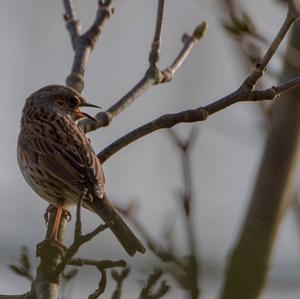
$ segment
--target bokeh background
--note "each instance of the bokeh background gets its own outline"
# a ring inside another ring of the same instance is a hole
[[[43,239],[45,231],[43,216],[46,205],[25,183],[19,171],[16,159],[16,144],[22,107],[27,96],[42,86],[55,83],[63,84],[71,66],[73,55],[68,35],[62,18],[63,10],[61,1],[33,0],[1,0],[0,5],[0,19],[1,45],[0,49],[1,69],[0,75],[2,104],[0,121],[1,139],[0,155],[1,159],[0,178],[1,201],[0,218],[0,293],[23,293],[30,287],[27,281],[13,274],[6,265],[14,262],[22,245],[28,246],[33,257],[36,244]],[[257,104],[242,103],[234,106],[211,117],[205,122],[198,124],[200,132],[192,154],[196,202],[194,210],[198,249],[201,262],[201,277],[202,299],[216,298],[222,281],[224,266],[239,230],[250,195],[261,156],[265,134],[263,117]],[[220,21],[225,17],[224,9],[217,0],[171,0],[166,3],[166,13],[161,62],[161,66],[168,66],[181,48],[180,38],[183,32],[192,32],[196,26],[204,20],[209,23],[209,31],[192,53],[171,83],[153,88],[112,122],[111,126],[90,134],[94,149],[99,150],[132,129],[165,113],[174,112],[206,104],[234,90],[246,76],[247,72],[238,44],[225,34]],[[132,199],[138,203],[138,218],[158,240],[163,239],[162,227],[174,220],[177,245],[184,253],[185,236],[178,203],[178,194],[183,186],[179,155],[166,133],[161,131],[146,137],[124,149],[104,164],[107,193],[120,205],[125,205]],[[86,74],[84,95],[93,102],[106,108],[121,97],[142,77],[147,67],[147,60],[154,29],[157,0],[118,0],[116,4],[116,12],[109,21],[97,46],[90,59]],[[282,223],[273,256],[271,272],[263,298],[300,298],[300,255],[299,228],[294,214],[290,210]],[[127,259],[134,269],[132,277],[125,283],[124,298],[136,298],[139,287],[138,281],[146,278],[151,266],[159,261],[149,251],[146,255],[127,258],[110,232],[106,232],[81,249],[80,256],[89,256],[95,258]],[[243,0],[243,4],[257,26],[269,40],[275,35],[285,16],[285,7],[272,0]],[[88,292],[96,287],[99,274],[93,269],[84,269],[70,287],[69,298],[84,298]],[[75,4],[84,29],[88,27],[94,18],[97,4],[95,0],[75,1]],[[84,213],[84,227],[87,231],[99,223],[98,218],[88,213]],[[180,125],[175,128],[181,136],[186,136],[191,125]],[[184,298],[184,294],[174,289],[168,298]],[[273,67],[280,70],[280,63],[275,59]],[[72,229],[70,225],[68,240],[71,241]],[[112,289],[114,285],[110,283],[108,287]]]

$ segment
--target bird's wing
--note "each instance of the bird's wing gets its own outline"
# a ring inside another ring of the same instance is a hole
[[[90,142],[83,132],[72,120],[66,119],[63,126],[56,127],[49,123],[39,123],[40,130],[35,130],[31,129],[24,130],[20,136],[19,142],[30,151],[36,153],[38,158],[38,163],[51,175],[60,180],[80,195],[84,188],[88,188],[92,195],[102,198],[104,193],[104,176],[100,162],[92,148]]]

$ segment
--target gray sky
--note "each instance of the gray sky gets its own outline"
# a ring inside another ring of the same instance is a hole
[[[36,244],[43,239],[45,230],[42,216],[47,204],[38,198],[25,183],[19,171],[16,160],[16,144],[21,110],[26,96],[42,86],[56,83],[63,84],[71,65],[72,51],[62,18],[62,1],[30,0],[1,0],[0,5],[0,23],[2,42],[0,52],[2,70],[0,74],[3,107],[0,122],[2,144],[0,151],[1,162],[0,185],[2,194],[0,215],[0,293],[24,292],[29,287],[26,282],[10,273],[5,266],[18,256],[21,245],[27,245],[33,254]],[[196,199],[195,216],[200,256],[205,265],[217,267],[218,274],[215,280],[208,279],[203,285],[205,299],[214,298],[228,253],[236,237],[248,200],[262,150],[264,134],[258,108],[253,104],[241,104],[219,113],[200,125],[200,134],[193,152],[193,167]],[[194,50],[172,83],[151,89],[119,117],[115,119],[110,127],[90,134],[94,149],[99,150],[130,130],[162,114],[199,106],[212,101],[230,92],[240,84],[246,74],[240,66],[240,56],[236,46],[224,33],[220,25],[221,12],[216,5],[216,1],[185,0],[167,1],[167,7],[161,64],[165,68],[180,50],[180,38],[183,32],[192,32],[196,25],[205,20],[209,23],[209,32]],[[154,236],[161,237],[161,227],[173,216],[176,220],[176,235],[180,249],[185,237],[181,228],[176,195],[182,188],[179,156],[165,132],[158,132],[131,145],[117,154],[104,165],[107,183],[106,190],[120,205],[134,199],[138,201],[140,209],[139,218]],[[100,42],[91,57],[86,76],[84,95],[95,103],[105,108],[118,99],[141,78],[147,66],[147,59],[154,28],[156,1],[142,0],[117,1],[115,14],[107,24]],[[273,261],[272,276],[275,282],[280,281],[285,283],[269,288],[264,298],[299,298],[300,250],[299,237],[295,221],[290,213],[282,225]],[[285,14],[284,8],[273,1],[244,1],[245,5],[253,15],[259,29],[270,39],[278,30]],[[82,249],[80,256],[88,255],[93,257],[118,259],[125,256],[111,233],[106,232]],[[97,1],[83,0],[76,3],[78,16],[82,19],[84,29],[93,20]],[[87,270],[81,275],[80,292],[95,288],[97,279],[94,271]],[[153,256],[148,253],[129,260],[139,272],[147,262],[151,263]],[[84,216],[84,227],[89,230],[98,224],[98,218],[87,212]],[[184,136],[191,125],[184,125],[176,128]],[[127,290],[128,294],[136,287],[133,280]],[[79,293],[71,298],[82,298]],[[76,285],[73,292],[79,291]]]

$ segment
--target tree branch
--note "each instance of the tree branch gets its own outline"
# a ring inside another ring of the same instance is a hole
[[[81,33],[81,28],[80,19],[79,21],[76,17],[74,6],[72,0],[63,0],[64,9],[65,9],[64,19],[66,23],[67,30],[68,30],[70,35],[72,44],[74,49],[75,49],[77,39],[78,39]]]
[[[140,294],[139,299],[155,299],[162,298],[170,289],[170,287],[165,280],[162,281],[158,289],[155,292],[153,289],[163,274],[163,272],[161,271],[155,271],[154,273],[150,275],[146,284],[144,288],[142,289]]]
[[[122,288],[123,284],[125,280],[129,274],[130,273],[130,269],[128,268],[126,268],[120,272],[114,271],[114,269],[111,273],[112,278],[116,281],[116,288],[113,293],[111,298],[114,299],[119,299],[121,298]]]
[[[68,248],[63,257],[61,261],[57,264],[56,268],[52,271],[51,276],[54,277],[58,277],[60,273],[62,273],[66,266],[74,255],[76,254],[81,246],[89,241],[94,237],[104,230],[112,225],[112,222],[108,222],[100,225],[91,232],[84,235],[82,235],[81,224],[81,209],[82,203],[86,195],[86,191],[84,191],[77,205],[77,214],[75,227],[74,238],[73,242],[69,248]]]
[[[180,123],[186,123],[202,121],[206,120],[208,116],[220,111],[238,102],[251,101],[273,100],[281,94],[286,92],[300,85],[300,77],[298,77],[289,81],[284,84],[261,91],[252,91],[249,96],[243,90],[244,86],[243,85],[235,92],[209,105],[190,110],[186,110],[178,113],[164,115],[140,127],[139,127],[123,136],[105,148],[97,155],[102,164],[113,155],[123,148],[137,140],[160,129],[170,128]]]
[[[43,298],[52,299],[56,299],[58,291],[58,280],[53,278],[49,273],[51,273],[59,263],[61,261],[63,254],[63,245],[57,247],[49,238],[53,228],[56,211],[53,209],[50,213],[49,222],[47,228],[46,237],[44,241],[37,245],[37,254],[40,258],[40,263],[37,269],[35,281],[33,283],[33,287],[36,294],[39,299]],[[66,216],[62,215],[57,236],[57,239],[59,243],[63,244],[65,233],[67,226],[68,221]]]
[[[287,208],[295,193],[294,181],[296,172],[296,166],[299,160],[300,112],[299,89],[284,96],[285,100],[276,102],[272,108],[271,123],[272,124],[268,134],[255,184],[253,190],[248,208],[241,228],[233,249],[228,260],[225,276],[222,289],[219,298],[226,299],[240,298],[249,299],[256,299],[260,296],[265,286],[267,277],[269,270],[272,252],[280,224]],[[299,49],[299,44],[300,28],[299,23],[296,23],[287,47],[294,47]],[[299,74],[299,69],[286,63],[284,67],[284,71],[281,77],[292,77]]]
[[[104,292],[106,287],[107,282],[107,278],[106,271],[102,269],[100,269],[101,277],[99,281],[97,289],[91,294],[88,297],[88,299],[96,299],[100,297]]]
[[[179,123],[188,122],[205,121],[207,117],[232,105],[239,102],[250,101],[254,101],[273,100],[281,94],[286,92],[300,85],[300,77],[295,78],[275,87],[264,90],[253,90],[259,80],[263,74],[264,70],[288,31],[297,18],[294,13],[289,10],[286,18],[277,35],[264,56],[261,61],[257,64],[255,68],[238,89],[232,93],[208,105],[191,110],[188,110],[177,113],[164,115],[128,133],[114,142],[98,153],[98,157],[102,163],[103,163],[114,154],[131,143],[144,136],[160,129],[169,128]]]
[[[127,263],[123,260],[114,261],[108,260],[98,260],[88,259],[76,258],[72,258],[74,259],[70,259],[67,263],[69,265],[78,266],[82,266],[86,265],[90,266],[94,266],[100,269],[107,269],[115,267],[126,267],[127,265]]]
[[[193,185],[191,163],[190,155],[192,148],[195,143],[197,136],[198,131],[196,127],[193,127],[191,130],[187,140],[182,140],[174,131],[168,130],[170,136],[172,140],[180,151],[182,162],[182,176],[184,183],[184,189],[181,193],[180,200],[184,214],[184,220],[186,227],[187,242],[189,249],[189,255],[186,264],[183,268],[185,274],[185,284],[190,294],[190,299],[198,299],[200,291],[199,288],[199,281],[200,265],[196,245],[195,231],[193,223],[193,215],[191,212],[194,206]]]
[[[0,299],[37,299],[36,295],[32,292],[31,291],[23,294],[17,295],[0,295]]]
[[[161,45],[161,40],[163,24],[165,0],[158,0],[158,7],[157,11],[155,33],[151,46],[151,50],[149,56],[149,66],[143,78],[128,92],[118,101],[105,111],[99,113],[94,117],[99,121],[97,122],[87,119],[81,120],[79,124],[85,132],[89,132],[104,126],[108,126],[114,117],[115,117],[127,108],[131,104],[151,87],[155,85],[171,81],[174,75],[188,56],[191,51],[203,36],[207,28],[207,24],[204,22],[195,29],[192,35],[185,34],[183,38],[183,47],[179,54],[168,68],[161,70],[158,67]]]
[[[86,66],[88,62],[89,56],[94,48],[103,28],[106,21],[110,18],[114,11],[112,4],[114,0],[98,0],[98,9],[96,15],[95,21],[91,26],[85,33],[81,34],[81,30],[80,21],[76,19],[74,6],[72,0],[63,0],[64,6],[65,11],[64,18],[66,22],[66,26],[70,34],[73,47],[75,54],[72,69],[70,74],[66,80],[66,84],[80,92],[84,89],[84,75]]]

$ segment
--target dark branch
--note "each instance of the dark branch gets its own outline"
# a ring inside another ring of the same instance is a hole
[[[0,295],[0,299],[37,299],[36,295],[32,292],[26,292],[28,293],[17,295]]]
[[[101,276],[100,281],[99,281],[97,289],[90,295],[89,294],[88,299],[96,299],[100,297],[104,292],[106,287],[107,281],[107,275],[105,270],[100,270]]]
[[[130,272],[130,269],[128,268],[126,268],[120,272],[114,271],[114,269],[111,273],[112,278],[116,281],[116,288],[113,293],[111,298],[114,299],[119,299],[121,298],[122,288],[123,284],[125,280],[128,276]]]
[[[68,260],[68,265],[79,266],[83,266],[85,265],[98,267],[96,268],[101,269],[107,269],[115,267],[126,267],[127,265],[127,263],[123,260],[114,261],[108,260],[101,260],[101,261],[89,259],[75,258]]]
[[[139,299],[155,299],[162,298],[170,289],[170,287],[165,280],[162,281],[159,287],[156,291],[153,290],[156,284],[157,284],[163,273],[162,271],[157,271],[155,272],[149,276],[148,280],[145,286],[141,291]]]
[[[112,225],[111,221],[100,225],[91,232],[84,235],[82,235],[81,226],[81,212],[82,202],[84,199],[86,195],[86,190],[85,190],[80,198],[80,199],[77,205],[77,215],[75,227],[74,240],[70,247],[67,250],[64,255],[64,256],[60,262],[52,272],[51,276],[54,277],[58,277],[59,274],[62,273],[66,266],[72,258],[78,251],[80,247],[84,244],[88,242],[97,235]]]

